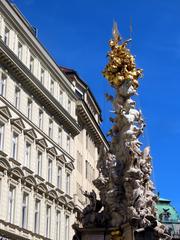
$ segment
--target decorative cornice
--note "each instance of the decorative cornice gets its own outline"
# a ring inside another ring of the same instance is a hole
[[[75,170],[74,164],[71,162],[67,162],[66,164],[65,162],[65,167],[72,171],[74,168]]]
[[[0,157],[2,157],[6,158],[8,156],[4,151],[0,150]]]
[[[7,120],[9,120],[12,116],[7,106],[1,106],[0,109],[0,115],[1,115]]]
[[[11,168],[9,171],[10,175],[13,175],[15,179],[17,178],[18,179],[22,179],[24,176],[24,174],[21,168],[17,167],[13,167],[15,168]]]
[[[53,157],[57,155],[57,152],[55,147],[49,147],[51,148],[47,148],[47,152],[53,156]]]
[[[10,157],[9,160],[9,161],[13,163],[13,165],[18,166],[16,167],[21,166],[21,163],[14,159],[15,158]]]
[[[1,168],[4,172],[4,170],[9,170],[11,167],[9,163],[6,158],[0,157],[0,170]]]
[[[32,128],[30,129],[28,129],[24,130],[24,135],[26,135],[32,139],[33,140],[34,140],[38,137],[37,136],[34,129]]]
[[[50,93],[42,84],[30,71],[17,57],[11,49],[7,47],[1,39],[0,40],[0,56],[1,64],[5,66],[8,70],[22,85],[26,90],[28,88],[29,93],[33,95],[42,105],[46,107],[51,114],[55,117],[57,121],[61,123],[67,131],[71,132],[73,136],[75,136],[80,133],[80,128],[77,122],[62,106]]]
[[[15,118],[17,119],[12,119],[10,120],[11,124],[15,126],[16,127],[21,131],[25,128],[25,126],[21,118]]]
[[[36,189],[41,193],[47,193],[48,191],[47,187],[45,183],[39,183],[38,185],[37,183]]]
[[[56,159],[58,161],[63,164],[65,164],[67,162],[65,157],[63,153],[62,155],[57,156]]]
[[[29,176],[29,174],[33,174],[33,171],[27,167],[25,166],[24,165],[22,169],[25,171],[25,174],[26,172]]]
[[[23,180],[27,185],[35,187],[37,184],[36,179],[33,177],[35,176],[29,175],[25,177],[24,176]]]
[[[58,199],[58,195],[56,191],[52,189],[53,190],[48,191],[47,195],[48,193],[48,195],[52,200],[55,199],[55,200]]]
[[[40,145],[43,149],[45,149],[49,146],[48,145],[45,139],[45,138],[40,138],[42,139],[36,139],[36,144]]]
[[[39,58],[42,63],[43,60],[44,64],[42,64],[48,66],[49,69],[52,75],[56,76],[55,77],[61,84],[72,98],[77,99],[76,95],[72,89],[71,88],[71,84],[67,78],[59,68],[59,67],[54,60],[47,51],[37,38],[35,37],[34,32],[32,34],[32,28],[29,28],[29,25],[26,20],[22,15],[20,16],[12,5],[13,4],[9,4],[5,6],[3,5],[5,4],[1,4],[1,10],[4,14],[10,23],[23,39],[22,40],[28,44],[28,47],[30,47],[32,52]]]

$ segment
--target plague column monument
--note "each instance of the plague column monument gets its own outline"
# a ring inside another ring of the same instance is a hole
[[[110,150],[106,153],[102,147],[97,166],[99,173],[99,177],[93,181],[94,184],[99,191],[100,196],[100,200],[96,200],[96,195],[94,191],[89,194],[85,193],[91,202],[84,210],[81,217],[82,229],[78,228],[78,230],[82,240],[108,239],[123,239],[127,240],[136,239],[151,239],[168,238],[164,231],[164,226],[156,220],[155,205],[157,198],[153,191],[154,190],[153,183],[150,178],[152,170],[150,151],[150,147],[146,147],[142,150],[141,143],[139,138],[143,132],[145,125],[141,111],[136,109],[136,105],[134,99],[137,94],[139,84],[138,80],[142,74],[142,70],[136,67],[135,60],[127,46],[129,40],[119,44],[121,40],[116,23],[114,24],[113,33],[113,38],[109,43],[111,49],[108,55],[109,62],[102,73],[107,79],[115,91],[115,96],[106,94],[106,99],[112,101],[114,116],[109,119],[113,123],[109,133],[111,136]]]

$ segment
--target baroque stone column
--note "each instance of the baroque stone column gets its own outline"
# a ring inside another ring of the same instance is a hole
[[[150,151],[149,145],[142,150],[142,144],[139,139],[144,130],[145,124],[143,119],[141,110],[137,109],[135,99],[139,85],[139,79],[142,75],[142,70],[136,67],[135,59],[127,47],[130,39],[119,44],[121,38],[116,24],[114,24],[113,33],[113,39],[109,41],[110,49],[108,56],[109,61],[103,72],[103,74],[109,82],[115,93],[113,96],[106,94],[107,100],[111,101],[114,115],[110,119],[112,126],[108,134],[111,136],[110,149],[107,153],[102,146],[97,166],[100,175],[93,182],[99,191],[100,195],[100,200],[96,200],[96,196],[94,191],[85,194],[89,198],[90,203],[83,211],[81,220],[83,227],[87,228],[92,227],[104,227],[107,229],[113,229],[108,239],[121,239],[122,236],[125,239],[134,239],[135,235],[135,231],[140,232],[147,231],[144,229],[151,229],[152,232],[157,232],[159,237],[164,238],[168,238],[164,231],[165,227],[156,220],[155,205],[157,197],[154,193],[154,188],[153,183],[150,178],[152,170]],[[136,234],[136,238],[140,236],[146,236],[141,234]],[[147,236],[155,236],[150,234]],[[101,208],[103,205],[103,211]]]

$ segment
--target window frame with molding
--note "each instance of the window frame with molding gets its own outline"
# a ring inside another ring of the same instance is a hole
[[[31,164],[32,150],[33,142],[34,141],[27,136],[24,136],[24,158],[23,165],[28,168],[30,168]],[[27,152],[26,150],[27,150],[26,146],[27,148],[27,143],[29,147]],[[26,153],[28,152],[28,157]],[[27,160],[26,158],[27,156]]]
[[[15,218],[15,214],[16,198],[16,189],[17,185],[11,181],[8,184],[8,201],[7,216],[7,221],[12,224],[14,223]],[[11,201],[11,204],[14,206],[12,206],[10,211],[10,207],[10,188],[12,187],[14,192],[13,195],[14,195],[13,198],[13,204]]]
[[[23,187],[22,192],[22,198],[21,213],[21,227],[25,229],[29,229],[28,228],[29,220],[28,222],[29,214],[29,201],[30,191],[26,189]],[[24,216],[23,218],[24,213],[24,209],[23,209],[24,207],[23,198],[25,194],[27,198],[26,210],[25,219],[25,223],[24,220]]]
[[[34,197],[34,231],[36,234],[40,234],[41,219],[41,199],[37,197]],[[38,215],[37,223],[36,220],[36,200],[39,204],[39,208]]]
[[[19,85],[15,84],[14,93],[14,106],[18,109],[20,109],[20,103],[21,93],[21,89]]]
[[[2,70],[4,69],[0,69],[0,95],[4,97],[6,96],[6,87],[8,76],[8,74],[4,71]],[[7,76],[4,78],[2,78],[2,76]]]

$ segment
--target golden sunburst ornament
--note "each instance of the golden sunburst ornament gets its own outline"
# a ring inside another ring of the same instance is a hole
[[[122,40],[121,39],[116,21],[113,26],[113,32],[112,30],[113,37],[114,38],[109,41],[109,45],[111,49],[111,50],[108,54],[109,62],[106,66],[103,72],[104,77],[107,78],[111,85],[116,88],[120,87],[123,83],[123,82],[127,80],[131,80],[134,88],[137,89],[139,85],[138,82],[138,78],[142,76],[142,69],[140,69],[136,68],[135,59],[128,48],[127,47],[128,42],[132,40],[130,39],[129,39],[125,41],[120,44],[118,43]]]

